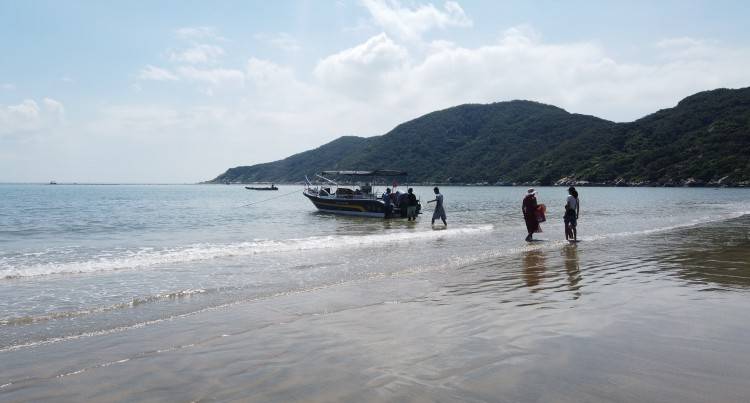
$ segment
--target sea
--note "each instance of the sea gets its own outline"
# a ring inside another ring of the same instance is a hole
[[[239,185],[80,185],[0,184],[0,401],[383,401],[748,402],[750,389],[750,188],[579,188],[578,244],[565,241],[562,219],[567,192],[565,187],[538,187],[538,201],[547,206],[547,218],[534,242],[528,244],[520,206],[526,187],[441,187],[449,225],[430,225],[432,187],[414,186],[424,210],[416,222],[331,215],[317,212],[297,185],[280,185],[278,191],[251,191]]]

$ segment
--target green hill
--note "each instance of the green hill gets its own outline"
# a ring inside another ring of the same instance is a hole
[[[682,100],[676,107],[662,110],[631,123],[616,123],[590,116],[569,113],[557,107],[528,101],[511,101],[484,105],[468,104],[430,113],[400,125],[384,135],[367,138],[348,136],[339,138],[316,149],[297,154],[275,162],[232,168],[207,183],[298,182],[305,176],[326,169],[354,169],[361,170],[381,168],[407,170],[412,183],[501,183],[646,185],[748,185],[750,181],[750,88],[733,90],[723,89],[698,93]]]

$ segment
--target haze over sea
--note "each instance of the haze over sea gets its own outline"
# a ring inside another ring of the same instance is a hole
[[[524,187],[444,187],[448,229],[430,227],[429,204],[417,222],[320,215],[295,186],[280,186],[279,192],[252,192],[238,185],[0,185],[0,401],[238,400],[461,401],[747,401],[750,375],[750,311],[750,189],[676,188],[581,188],[580,244],[563,242],[562,214],[565,188],[539,188],[539,200],[549,208],[539,241],[527,245],[519,206]],[[414,188],[424,203],[431,196],[430,187]]]

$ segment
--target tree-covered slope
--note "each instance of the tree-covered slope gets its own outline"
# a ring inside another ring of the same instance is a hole
[[[353,136],[344,136],[315,149],[300,153],[279,161],[247,166],[242,166],[229,169],[224,173],[213,180],[209,183],[242,183],[265,182],[297,182],[304,179],[304,175],[310,175],[326,169],[350,169],[337,163],[344,157],[354,150],[361,148],[367,143],[369,139]]]
[[[683,100],[674,108],[660,111],[623,127],[622,141],[612,167],[604,167],[609,171],[623,170],[622,175],[637,180],[666,182],[678,182],[692,178],[701,182],[717,181],[725,176],[730,183],[747,182],[750,178],[750,88],[736,90],[723,89],[696,94]]]
[[[399,169],[408,171],[412,182],[461,183],[564,183],[695,184],[708,183],[741,184],[750,181],[750,88],[735,90],[723,89],[699,93],[684,99],[676,107],[660,111],[631,123],[614,123],[594,117],[569,113],[557,107],[526,101],[503,102],[484,105],[463,105],[431,113],[400,125],[384,135],[369,138],[343,137],[318,148],[275,162],[231,169],[209,182],[297,182],[306,176],[325,169]]]

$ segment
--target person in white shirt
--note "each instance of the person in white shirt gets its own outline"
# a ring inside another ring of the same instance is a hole
[[[580,209],[580,205],[578,197],[578,192],[572,185],[568,190],[569,195],[566,202],[565,207],[564,223],[565,225],[565,234],[566,240],[570,240],[577,241],[577,221]]]
[[[447,228],[446,215],[445,210],[443,204],[443,195],[439,193],[439,189],[440,188],[436,187],[433,189],[436,196],[435,199],[431,200],[426,203],[436,202],[436,204],[432,219],[432,225],[434,225],[436,219],[439,217]]]

